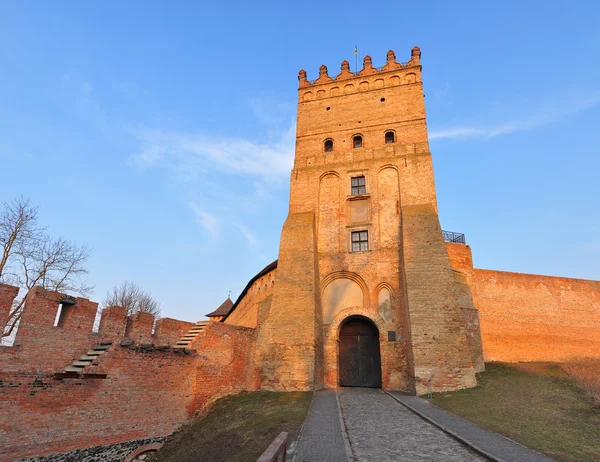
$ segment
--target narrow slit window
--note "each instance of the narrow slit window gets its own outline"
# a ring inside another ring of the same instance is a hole
[[[363,143],[362,136],[358,135],[357,135],[353,137],[353,145],[354,149],[361,148],[363,147]]]
[[[324,152],[332,152],[333,150],[333,140],[329,140],[331,139],[324,141]]]
[[[354,195],[366,194],[366,189],[365,176],[359,176],[355,177],[351,177],[351,194]]]
[[[395,136],[394,132],[390,131],[389,131],[385,133],[385,142],[386,144],[390,144],[395,142]]]
[[[351,233],[352,245],[352,252],[364,251],[368,251],[368,231],[356,231]]]

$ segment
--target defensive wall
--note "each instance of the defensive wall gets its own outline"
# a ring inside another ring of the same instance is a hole
[[[600,357],[600,281],[596,281],[489,270],[473,268],[471,249],[466,245],[446,243],[453,267],[464,275],[472,290],[474,301],[478,311],[485,361],[517,362],[522,361],[564,361],[576,357]]]
[[[28,294],[14,346],[0,346],[0,460],[75,460],[84,455],[122,460],[139,446],[160,442],[193,415],[221,396],[252,387],[256,380],[250,373],[249,358],[253,350],[254,330],[213,322],[189,350],[179,350],[171,347],[194,324],[167,318],[158,320],[153,332],[154,317],[143,313],[128,317],[122,307],[110,307],[103,310],[98,332],[92,332],[98,304],[83,298],[74,299],[36,287]],[[106,351],[77,374],[63,372],[67,367],[91,349],[101,343]],[[18,290],[12,286],[0,285],[0,314],[5,319]],[[62,300],[61,316],[55,326],[55,319]]]

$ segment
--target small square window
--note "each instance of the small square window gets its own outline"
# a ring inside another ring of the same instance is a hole
[[[351,180],[351,194],[354,195],[366,194],[365,178],[364,176],[360,176],[356,177],[352,177]]]
[[[351,233],[352,247],[352,252],[364,251],[368,251],[368,231],[356,231]]]

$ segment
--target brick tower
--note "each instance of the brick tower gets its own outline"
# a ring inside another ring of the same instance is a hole
[[[373,67],[370,56],[365,57],[363,68],[355,75],[345,60],[337,77],[329,77],[327,67],[321,66],[318,79],[311,83],[302,69],[299,74],[296,153],[292,172],[289,214],[282,231],[277,278],[269,314],[259,327],[257,347],[262,369],[262,389],[308,389],[361,384],[361,375],[372,373],[375,361],[380,361],[380,383],[384,388],[422,391],[468,387],[476,385],[474,363],[465,333],[463,309],[474,309],[470,291],[461,276],[452,269],[438,218],[432,162],[427,133],[419,47],[414,47],[410,61],[404,64],[397,62],[393,51],[388,51],[386,64],[380,69]],[[361,331],[361,322],[378,332],[379,359],[362,349],[369,331]]]

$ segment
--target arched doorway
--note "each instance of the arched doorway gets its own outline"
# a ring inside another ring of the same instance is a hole
[[[351,317],[342,324],[339,336],[339,385],[351,387],[370,387],[377,388],[381,387],[381,366],[379,336],[378,328],[368,319],[361,317]]]

